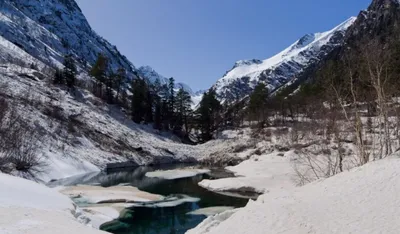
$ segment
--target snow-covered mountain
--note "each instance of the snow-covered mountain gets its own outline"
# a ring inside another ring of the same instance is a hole
[[[323,58],[343,42],[346,30],[353,24],[356,18],[352,17],[331,30],[321,33],[307,34],[286,49],[274,56],[265,60],[251,59],[253,60],[241,60],[236,62],[232,69],[227,72],[223,77],[216,82],[213,87],[217,92],[221,100],[230,102],[241,99],[251,93],[255,86],[260,82],[265,83],[270,91],[275,90],[290,81],[296,79],[299,74],[311,65],[319,61]]]
[[[29,64],[34,63],[42,67],[46,65],[50,67],[60,67],[66,54],[70,53],[74,55],[78,66],[83,70],[88,70],[90,66],[94,64],[97,58],[100,53],[106,56],[109,60],[111,69],[116,70],[121,67],[125,69],[132,75],[136,69],[134,65],[123,55],[119,52],[116,46],[111,45],[108,41],[97,34],[90,26],[78,5],[74,0],[0,0],[0,39],[2,42],[0,46],[7,47],[9,52],[0,54],[0,62],[27,63]],[[163,84],[169,80],[160,75],[150,67],[146,66],[139,69],[138,72],[145,77],[152,81],[159,79]],[[177,88],[183,87],[187,91],[193,94],[192,90],[188,85],[181,83],[177,83]],[[25,52],[23,57],[18,54],[12,53],[16,50]],[[36,58],[39,61],[34,61],[30,58]]]
[[[156,82],[157,80],[159,81],[161,85],[165,85],[169,83],[169,78],[167,78],[160,74],[151,67],[149,66],[142,66],[137,69],[138,74],[142,77],[148,80],[152,83]],[[187,84],[181,83],[177,82],[179,83],[175,83],[175,89],[177,90],[181,88],[182,88],[186,91],[192,96],[196,94],[195,93]]]
[[[99,53],[103,54],[109,59],[111,68],[116,69],[123,66],[129,73],[135,69],[131,62],[124,56],[120,54],[117,48],[101,37],[93,31],[79,7],[74,0],[2,0],[0,3],[0,32],[2,37],[20,48],[43,63],[52,67],[58,66],[62,63],[64,55],[68,53],[72,53],[78,61],[81,68],[83,68],[94,63]]]
[[[139,164],[194,161],[196,156],[192,146],[183,145],[169,133],[161,133],[148,126],[139,125],[131,122],[122,111],[112,106],[108,106],[88,91],[77,87],[74,97],[62,88],[51,85],[47,82],[53,78],[48,68],[61,67],[65,54],[72,53],[83,77],[97,58],[98,53],[102,53],[108,58],[112,69],[125,68],[131,75],[136,74],[136,68],[129,60],[119,53],[116,47],[112,45],[93,31],[78,6],[74,0],[0,0],[0,96],[10,102],[23,119],[21,122],[38,130],[43,141],[38,146],[46,164],[46,171],[34,177],[46,181],[102,169],[107,163],[127,161],[134,161]],[[79,132],[68,132],[65,128],[73,116],[87,120],[83,127],[79,127]],[[193,93],[187,85],[179,84],[191,93]],[[56,109],[58,120],[51,114]],[[99,142],[105,139],[109,139],[109,143]],[[31,102],[26,100],[35,100]]]

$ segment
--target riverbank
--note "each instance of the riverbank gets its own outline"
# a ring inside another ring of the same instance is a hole
[[[16,177],[7,175],[0,173],[0,214],[2,214],[0,220],[0,233],[11,234],[25,233],[28,234],[51,234],[55,233],[64,234],[76,233],[89,234],[104,234],[106,233],[95,229],[90,226],[86,225],[86,221],[79,210],[69,198],[52,189],[46,187],[37,183]]]

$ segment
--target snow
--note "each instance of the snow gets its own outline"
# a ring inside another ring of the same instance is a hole
[[[233,209],[235,210],[229,210],[219,214],[212,216],[210,216],[206,219],[200,224],[195,228],[186,232],[186,234],[205,234],[209,233],[212,229],[216,227],[224,221],[231,217],[232,215],[238,211],[238,209]]]
[[[171,207],[175,207],[185,203],[192,203],[199,202],[200,198],[193,197],[186,195],[171,195],[173,196],[166,197],[164,200],[152,202],[141,202],[133,203],[132,202],[131,207],[143,207],[152,208]]]
[[[115,70],[121,67],[125,68],[128,72],[133,73],[134,66],[112,45],[93,31],[75,1],[43,0],[4,0],[0,2],[0,30],[4,38],[16,45],[17,45],[41,62],[49,66],[59,66],[63,61],[63,56],[68,53],[71,53],[81,60],[78,66],[84,68],[87,64],[85,63],[94,64],[99,53],[101,53],[108,57],[111,67]],[[63,43],[63,40],[68,42],[68,46]]]
[[[160,178],[168,180],[173,180],[183,178],[193,177],[200,174],[205,174],[211,171],[207,169],[178,169],[176,170],[164,170],[149,172],[146,173],[147,178],[148,177],[155,178]]]
[[[226,74],[224,78],[226,80],[231,79],[235,79],[239,77],[250,77],[251,80],[256,78],[261,72],[276,66],[280,63],[284,62],[291,59],[304,59],[299,55],[303,51],[313,47],[317,47],[319,48],[326,44],[333,35],[334,32],[344,30],[347,28],[355,21],[356,17],[352,17],[330,31],[321,33],[317,33],[312,36],[311,40],[304,44],[300,39],[286,49],[274,56],[259,63],[239,63],[240,65]]]
[[[158,80],[161,85],[168,85],[169,83],[169,79],[155,71],[152,67],[148,66],[142,66],[137,69],[137,71],[139,74],[141,76],[147,79],[152,83],[154,83]],[[187,84],[181,83],[176,82],[175,85],[174,90],[177,91],[181,88],[182,88],[192,96],[196,95],[195,94],[193,91]]]
[[[233,172],[238,177],[213,180],[204,180],[199,183],[200,186],[212,191],[221,192],[247,192],[266,193],[277,190],[292,188],[296,186],[295,182],[293,180],[293,176],[294,172],[289,158],[285,157],[277,156],[277,152],[269,154],[262,155],[259,157],[252,157],[251,159],[247,160],[236,166],[232,167],[227,167],[226,169]]]
[[[101,203],[122,203],[143,202],[158,201],[163,200],[163,196],[149,193],[141,191],[135,187],[129,186],[118,186],[106,187],[92,186],[82,185],[80,186],[74,186],[65,188],[60,190],[60,192],[73,198],[80,197],[78,198],[82,200],[92,204]]]
[[[0,233],[9,234],[47,234],[58,233],[62,234],[75,233],[90,234],[105,233],[79,223],[74,215],[77,215],[75,206],[69,198],[61,194],[56,191],[34,182],[0,173],[0,186],[1,190],[0,197],[0,227]]]
[[[299,233],[353,233],[357,234],[372,233],[398,233],[400,226],[398,221],[400,201],[398,197],[400,186],[398,182],[400,171],[400,160],[397,155],[383,160],[372,162],[361,167],[337,175],[328,179],[315,182],[302,187],[286,190],[276,191],[262,196],[256,201],[250,202],[245,208],[241,209],[224,222],[206,232],[199,226],[198,230],[193,230],[188,233],[256,233]]]
[[[335,37],[339,33],[344,34],[348,27],[353,24],[356,18],[352,17],[331,30],[321,33],[308,34],[303,37],[279,53],[269,58],[262,61],[257,59],[249,60],[241,60],[235,63],[232,69],[228,71],[225,75],[216,82],[213,86],[222,101],[229,101],[227,102],[237,101],[237,98],[242,99],[252,91],[257,83],[261,81],[267,85],[268,90],[273,91],[294,79],[307,67],[320,59],[341,43],[341,37]]]
[[[41,73],[31,69],[21,67],[16,65],[7,64],[0,67],[0,86],[8,87],[4,91],[24,118],[25,122],[41,131],[43,143],[39,149],[48,165],[43,173],[35,177],[45,182],[91,172],[97,172],[104,168],[107,163],[133,161],[140,165],[180,162],[192,162],[201,157],[203,151],[195,146],[185,145],[174,139],[172,134],[159,132],[148,126],[135,124],[118,108],[106,105],[87,91],[78,89],[76,98],[61,88],[48,85],[46,80],[40,80],[37,75]],[[74,134],[69,131],[66,123],[52,117],[45,110],[52,110],[58,107],[62,118],[66,120],[75,116],[79,126],[74,127]],[[36,101],[26,107],[26,103],[22,103],[28,94]],[[25,74],[36,79],[28,79],[18,75]],[[142,148],[142,153],[133,149]]]
[[[51,190],[43,185],[37,184],[31,181],[26,180],[4,174],[0,173],[0,185],[1,189],[0,198],[0,207],[22,207],[38,209],[44,209],[56,211],[71,210],[75,209],[72,202],[69,198]],[[29,199],[26,198],[29,193]]]
[[[234,207],[224,206],[219,206],[217,207],[209,207],[200,209],[187,213],[189,215],[201,215],[208,216],[206,217],[212,216],[229,211],[235,209]]]
[[[83,208],[83,211],[86,217],[90,219],[90,222],[93,227],[94,228],[99,229],[102,224],[112,221],[119,218],[120,217],[120,213],[124,208],[124,207],[121,203],[121,206],[115,205],[116,204],[112,204],[108,206],[97,206],[87,207]]]

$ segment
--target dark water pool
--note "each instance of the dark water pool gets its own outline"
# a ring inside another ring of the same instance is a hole
[[[111,173],[112,174],[99,173],[95,173],[53,182],[49,186],[64,185],[89,184],[107,187],[120,184],[131,185],[137,187],[143,191],[166,196],[187,196],[199,199],[195,202],[188,202],[172,207],[133,207],[125,210],[119,219],[101,226],[102,230],[117,234],[177,234],[184,233],[188,230],[195,227],[207,217],[203,215],[190,215],[189,212],[204,208],[224,206],[236,208],[246,206],[248,199],[222,195],[209,191],[197,185],[202,179],[214,179],[232,176],[232,175],[222,170],[213,170],[209,173],[188,178],[184,178],[172,180],[168,180],[157,178],[151,178],[144,176],[147,172],[161,169],[160,168],[142,167],[131,171]],[[162,170],[181,168],[183,166],[175,166],[172,168],[161,168]]]

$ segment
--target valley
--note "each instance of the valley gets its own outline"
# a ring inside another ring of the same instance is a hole
[[[136,66],[112,44],[94,31],[76,0],[1,0],[0,8],[0,234],[111,233],[117,234],[138,233],[187,233],[191,234],[236,233],[398,233],[397,217],[400,212],[396,195],[400,190],[397,180],[400,164],[400,85],[399,80],[400,42],[400,2],[396,0],[372,0],[367,9],[324,32],[306,34],[285,49],[270,58],[240,60],[207,90],[200,90],[172,77],[168,78],[147,65]]]

